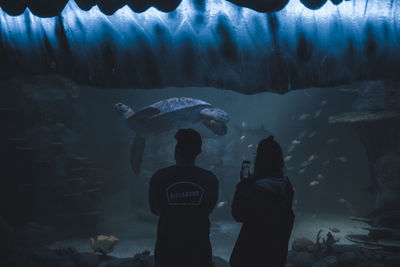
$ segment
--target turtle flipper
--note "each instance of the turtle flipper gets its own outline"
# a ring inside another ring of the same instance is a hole
[[[137,135],[136,135],[133,142],[131,146],[131,152],[130,157],[131,167],[134,172],[138,174],[140,173],[140,167],[142,160],[145,147],[145,138],[141,136]]]

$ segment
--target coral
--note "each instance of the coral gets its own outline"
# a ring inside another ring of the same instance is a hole
[[[327,246],[331,246],[336,243],[339,242],[339,239],[335,239],[332,234],[331,232],[328,232],[326,239],[324,237],[323,240],[323,244]]]
[[[321,234],[323,230],[321,229],[320,229],[317,234],[316,240],[316,244],[317,250],[320,250],[321,248],[321,244],[320,239],[321,241]]]
[[[329,231],[330,229],[333,233],[337,233],[341,232],[340,229],[339,229],[335,227],[329,227]]]
[[[99,252],[103,254],[104,255],[113,251],[116,244],[119,240],[119,239],[113,236],[99,235],[96,239],[92,238],[90,238],[90,243],[91,247],[95,252]]]

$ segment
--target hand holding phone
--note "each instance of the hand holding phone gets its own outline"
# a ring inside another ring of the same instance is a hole
[[[250,174],[250,161],[246,160],[243,160],[240,174],[240,178],[241,180],[249,178]]]

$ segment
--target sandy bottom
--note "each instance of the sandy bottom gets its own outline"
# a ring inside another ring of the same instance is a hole
[[[114,221],[107,222],[108,226],[106,224],[103,229],[112,229],[102,233],[108,235],[113,234],[120,239],[114,250],[110,255],[117,257],[131,257],[137,253],[147,250],[153,251],[155,243],[156,224],[150,223],[136,222],[132,220],[114,218]],[[300,237],[307,237],[315,242],[317,233],[321,229],[323,230],[322,234],[323,238],[332,227],[336,228],[341,231],[333,234],[336,239],[340,239],[339,244],[349,244],[352,243],[345,239],[346,234],[352,234],[367,233],[361,228],[368,226],[360,222],[351,221],[347,216],[331,214],[321,214],[317,215],[302,213],[297,213],[294,227],[291,238],[290,245],[293,239]],[[211,239],[213,250],[213,254],[228,260],[240,230],[241,224],[237,223],[233,221],[216,221],[212,222],[211,233]],[[54,243],[49,246],[51,248],[57,248],[74,247],[80,252],[90,252],[92,251],[89,245],[89,237],[86,239],[71,239],[59,241]]]

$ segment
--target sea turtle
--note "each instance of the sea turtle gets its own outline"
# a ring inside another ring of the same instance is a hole
[[[229,114],[221,109],[214,107],[210,104],[202,100],[185,97],[174,97],[166,99],[160,101],[145,107],[135,113],[130,107],[122,103],[115,104],[115,109],[127,123],[128,127],[135,131],[135,136],[131,148],[131,164],[132,168],[135,173],[140,173],[140,165],[145,145],[145,138],[193,124],[201,122],[215,134],[221,136],[227,133],[227,124],[229,120]]]

